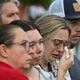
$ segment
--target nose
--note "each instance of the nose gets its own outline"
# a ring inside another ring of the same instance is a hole
[[[64,50],[64,45],[62,44],[61,43],[59,47],[58,45],[58,50],[61,54]]]
[[[20,20],[20,19],[19,15],[15,14],[14,16],[14,20]]]
[[[28,54],[29,53],[31,55],[33,55],[34,51],[35,50],[30,47],[29,50]]]
[[[42,51],[42,45],[38,44],[36,44],[36,50],[37,54],[40,54]]]

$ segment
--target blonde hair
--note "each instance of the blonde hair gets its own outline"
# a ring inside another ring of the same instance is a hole
[[[37,25],[39,29],[41,34],[43,37],[44,38],[46,38],[49,34],[54,33],[62,28],[67,29],[65,28],[69,28],[70,24],[68,21],[58,16],[54,15],[47,15],[43,16],[36,20],[35,24]]]

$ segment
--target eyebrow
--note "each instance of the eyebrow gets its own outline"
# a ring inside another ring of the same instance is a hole
[[[20,43],[28,41],[29,42],[28,40],[22,40],[20,41],[13,41],[16,42],[22,42]]]
[[[30,41],[30,43],[34,43],[37,42],[33,40],[34,41]],[[42,38],[40,39],[36,41],[38,41],[40,41],[44,39]]]

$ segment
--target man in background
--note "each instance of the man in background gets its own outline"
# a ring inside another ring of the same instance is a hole
[[[2,24],[6,24],[10,23],[15,20],[19,20],[20,18],[19,14],[19,10],[17,4],[9,1],[4,1],[6,2],[2,2],[0,5],[0,23]]]

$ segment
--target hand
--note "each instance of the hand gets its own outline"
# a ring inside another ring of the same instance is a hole
[[[68,54],[65,50],[64,53],[62,57],[61,58],[59,67],[57,79],[55,80],[64,80],[64,77],[67,71],[71,66],[72,65],[74,64],[74,56],[72,52],[73,51],[69,51],[69,52]]]
[[[60,60],[60,64],[59,69],[63,71],[65,74],[66,72],[74,63],[74,56],[72,51],[70,49],[68,52],[64,51],[64,53]]]

